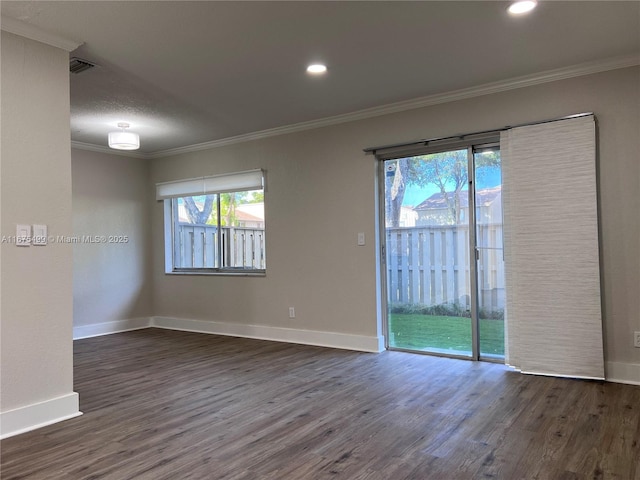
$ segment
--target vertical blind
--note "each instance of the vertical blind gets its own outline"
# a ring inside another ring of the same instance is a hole
[[[604,379],[597,212],[595,118],[590,115],[510,129],[501,133],[501,148],[503,168],[504,244],[507,300],[506,315],[506,363],[526,373],[585,378]]]

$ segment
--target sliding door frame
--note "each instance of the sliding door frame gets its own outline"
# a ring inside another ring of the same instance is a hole
[[[478,316],[479,311],[478,292],[478,274],[477,270],[478,260],[476,212],[475,177],[474,145],[470,145],[467,149],[468,175],[468,207],[469,249],[469,261],[470,283],[471,303],[470,307],[472,335],[472,360],[476,361],[480,359],[479,321]]]
[[[473,213],[473,229],[473,256],[469,256],[474,259],[473,265],[472,282],[476,284],[472,286],[472,292],[475,292],[475,300],[472,306],[472,314],[473,336],[474,360],[478,360],[487,362],[505,364],[505,357],[491,356],[482,356],[481,343],[479,328],[480,324],[479,297],[480,296],[478,280],[478,267],[481,254],[477,236],[478,228],[476,214],[476,161],[475,163],[476,154],[486,150],[500,150],[500,140],[494,142],[475,143],[469,147],[469,178],[470,182],[469,189],[469,204],[474,206]],[[504,340],[506,346],[506,336]],[[506,317],[504,320],[506,324]]]
[[[385,348],[389,350],[400,351],[476,361],[480,360],[503,364],[503,360],[490,357],[482,357],[480,353],[478,294],[478,277],[477,273],[478,259],[476,216],[475,161],[475,151],[492,146],[500,148],[499,135],[491,131],[491,136],[465,140],[459,137],[436,146],[421,145],[399,152],[386,155],[375,153],[377,164],[377,191],[378,227],[379,263],[380,310],[382,317],[382,330],[385,340]],[[468,188],[469,260],[471,302],[470,306],[472,333],[472,351],[470,356],[433,351],[422,351],[391,347],[389,343],[389,320],[388,303],[387,262],[385,195],[385,161],[463,149],[467,150]]]

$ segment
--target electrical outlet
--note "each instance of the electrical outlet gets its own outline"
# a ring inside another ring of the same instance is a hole
[[[635,331],[634,334],[634,345],[636,348],[640,348],[640,331]]]
[[[289,307],[289,318],[295,318],[295,308],[293,307]]]

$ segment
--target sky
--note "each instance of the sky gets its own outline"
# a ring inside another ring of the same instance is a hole
[[[411,186],[406,188],[403,200],[403,206],[416,206],[421,203],[435,193],[440,191],[437,186],[431,184],[425,187]],[[499,170],[495,168],[490,168],[483,171],[483,167],[479,167],[476,171],[483,173],[479,177],[477,187],[478,189],[495,187],[501,184],[501,175]],[[453,185],[450,186],[451,190],[453,189]]]

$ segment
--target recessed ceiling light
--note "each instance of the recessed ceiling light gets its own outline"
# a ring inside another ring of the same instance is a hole
[[[512,14],[517,15],[523,14],[529,12],[535,8],[538,3],[534,0],[520,0],[522,1],[517,1],[511,4],[508,9],[508,12]]]
[[[328,70],[327,69],[326,65],[322,64],[312,64],[307,67],[307,72],[313,74],[320,74],[324,73]]]

